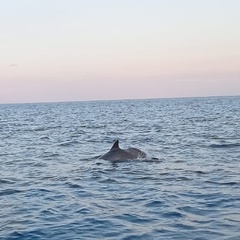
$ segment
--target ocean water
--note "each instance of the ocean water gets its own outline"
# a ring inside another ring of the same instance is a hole
[[[214,97],[210,98],[192,98],[83,102],[36,104],[0,105],[0,239],[57,239],[165,239],[228,239],[234,240],[240,239],[240,97]],[[119,139],[121,148],[137,147],[148,153],[149,157],[143,160],[130,160],[115,162],[98,159],[100,155],[109,151],[115,139]]]

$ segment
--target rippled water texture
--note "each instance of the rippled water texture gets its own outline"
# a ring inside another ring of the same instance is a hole
[[[147,100],[109,101],[44,104],[0,105],[0,239],[135,239],[240,239],[240,97],[218,97],[214,98],[165,99]],[[99,155],[106,153],[117,138],[122,148],[137,147],[147,152],[153,159],[113,162],[97,159]]]

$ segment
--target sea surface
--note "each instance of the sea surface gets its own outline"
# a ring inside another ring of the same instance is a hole
[[[210,98],[193,98],[109,101],[0,105],[0,239],[20,239],[29,240],[52,239],[56,240],[93,239],[196,239],[200,240],[219,239],[240,240],[240,97],[212,97]],[[116,139],[119,139],[121,148],[136,147],[148,153],[148,158],[115,162],[98,159],[99,155],[107,153]]]

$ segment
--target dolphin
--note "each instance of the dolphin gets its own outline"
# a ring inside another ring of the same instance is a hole
[[[117,161],[118,160],[125,160],[142,158],[146,158],[147,154],[142,151],[136,148],[129,148],[125,150],[120,148],[119,145],[119,140],[115,141],[111,149],[105,154],[101,156],[100,155],[100,159]]]

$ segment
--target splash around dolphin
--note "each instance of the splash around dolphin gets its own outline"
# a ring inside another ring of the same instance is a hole
[[[125,150],[120,148],[119,145],[119,140],[115,141],[112,147],[109,152],[101,156],[100,155],[100,159],[117,161],[120,160],[141,159],[143,159],[147,157],[146,153],[136,148],[129,148]]]

